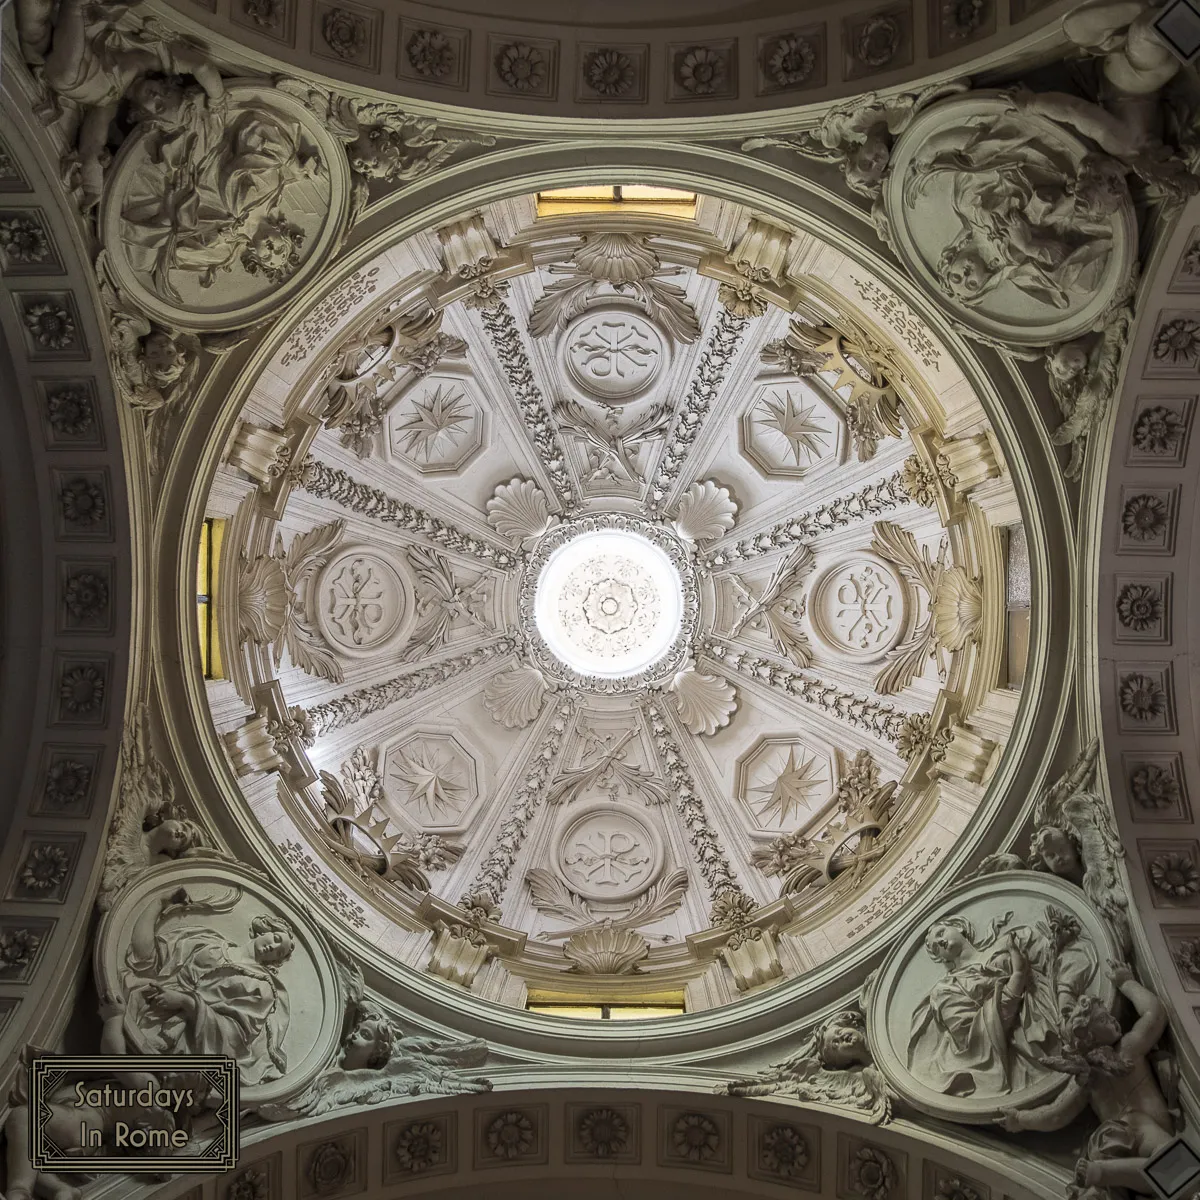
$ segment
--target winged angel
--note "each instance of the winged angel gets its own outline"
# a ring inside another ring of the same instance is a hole
[[[1075,764],[1043,792],[1035,805],[1033,834],[1028,864],[1014,855],[996,855],[984,860],[977,873],[985,874],[1007,869],[1028,869],[1052,873],[1079,886],[1108,922],[1125,954],[1131,946],[1127,896],[1118,874],[1118,864],[1125,852],[1112,825],[1104,799],[1094,790],[1099,744],[1094,739],[1084,750]]]
[[[259,1112],[272,1121],[325,1114],[339,1107],[380,1103],[396,1096],[451,1095],[489,1091],[493,1085],[488,1079],[466,1072],[483,1065],[489,1053],[486,1043],[477,1039],[446,1043],[432,1037],[404,1036],[385,1014],[363,1001],[355,1003],[353,1023],[342,1044],[337,1064],[322,1074],[304,1092],[277,1105],[260,1107]]]
[[[279,80],[276,86],[301,100],[333,134],[346,144],[350,164],[357,181],[352,222],[365,205],[368,181],[377,180],[392,183],[404,183],[420,178],[440,166],[465,145],[491,146],[496,140],[490,135],[468,131],[444,132],[434,119],[408,113],[393,104],[354,97],[337,96],[298,80]]]
[[[736,1080],[717,1088],[717,1093],[738,1097],[779,1096],[852,1110],[863,1115],[874,1124],[886,1124],[892,1117],[892,1094],[874,1064],[866,1036],[865,1019],[862,1013],[852,1009],[834,1015],[816,1027],[797,1053],[783,1062],[766,1070],[753,1079]]]
[[[880,200],[883,181],[889,168],[892,147],[896,138],[905,131],[918,114],[934,102],[966,90],[966,83],[936,84],[918,93],[887,96],[870,93],[851,102],[831,108],[813,129],[787,135],[753,137],[741,143],[743,152],[773,146],[785,147],[807,157],[840,165],[847,185],[854,192],[874,201],[872,217],[884,240],[889,240]]]
[[[121,768],[118,803],[108,838],[103,878],[96,902],[103,912],[111,907],[118,893],[144,871],[167,860],[196,857],[225,858],[198,823],[188,818],[175,800],[173,781],[152,751],[147,708],[140,704],[127,730],[121,748]]]

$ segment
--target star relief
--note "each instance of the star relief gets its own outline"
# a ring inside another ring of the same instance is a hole
[[[803,752],[797,762],[797,748],[793,745],[789,748],[787,760],[774,780],[770,783],[752,788],[753,792],[764,794],[766,798],[758,812],[759,818],[765,822],[777,818],[781,828],[792,817],[793,813],[800,814],[807,808],[810,797],[823,787],[821,762],[814,756],[804,757]]]
[[[819,422],[812,419],[816,405],[797,405],[790,392],[786,392],[782,399],[777,396],[768,396],[761,402],[766,415],[757,417],[757,423],[776,433],[786,441],[797,466],[801,466],[804,458],[810,462],[824,454],[828,430]]]
[[[467,431],[471,418],[471,411],[463,392],[439,385],[433,392],[413,401],[413,412],[397,429],[397,438],[403,442],[403,452],[428,463],[451,448],[459,437]]]
[[[459,811],[466,797],[465,783],[458,768],[437,749],[426,746],[419,746],[411,753],[400,752],[393,760],[390,777],[408,790],[407,802],[419,812],[425,820],[434,821]]]

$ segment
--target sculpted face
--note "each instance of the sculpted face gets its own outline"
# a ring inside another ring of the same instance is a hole
[[[1069,875],[1075,872],[1080,865],[1077,853],[1068,836],[1060,830],[1049,828],[1041,832],[1037,841],[1036,849],[1048,869],[1056,875]]]
[[[134,83],[128,93],[136,117],[141,120],[156,118],[178,111],[182,98],[182,93],[180,89],[164,80],[145,78]]]
[[[253,939],[252,946],[255,959],[263,965],[267,965],[284,961],[291,955],[294,949],[294,944],[292,940],[287,934],[276,931],[262,933]]]
[[[347,1069],[360,1069],[380,1066],[382,1060],[386,1060],[390,1041],[380,1023],[373,1020],[361,1021],[343,1041],[342,1066]]]
[[[181,377],[187,365],[187,356],[177,345],[170,335],[162,331],[154,331],[142,340],[142,360],[147,373],[157,383],[173,383]]]
[[[925,947],[930,956],[936,961],[944,963],[952,963],[958,959],[966,948],[966,942],[960,930],[953,926],[939,923],[932,926],[927,933],[925,940]]]
[[[1061,347],[1052,355],[1047,358],[1046,364],[1048,373],[1058,381],[1066,381],[1074,378],[1087,368],[1087,355],[1081,346],[1076,343],[1070,343]]]
[[[170,819],[161,823],[154,832],[155,836],[154,841],[159,851],[166,853],[177,853],[188,847],[190,840],[186,829],[182,823],[176,820]]]
[[[942,281],[950,293],[957,298],[969,302],[978,298],[986,289],[990,281],[991,273],[980,253],[975,247],[968,245],[958,250],[943,268],[941,272]]]
[[[851,1026],[839,1025],[827,1030],[822,1040],[822,1058],[826,1067],[834,1069],[845,1069],[868,1060],[869,1054],[863,1030]]]

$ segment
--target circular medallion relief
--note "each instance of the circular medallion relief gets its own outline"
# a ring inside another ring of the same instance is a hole
[[[324,637],[331,644],[351,655],[373,653],[407,639],[415,617],[413,590],[407,571],[399,564],[376,553],[357,548],[346,548],[330,560],[321,573],[315,590],[317,622]]]
[[[1085,995],[1095,997],[1110,1011],[1116,995],[1104,968],[1108,959],[1120,956],[1107,924],[1076,887],[1053,876],[1015,870],[992,875],[952,888],[915,932],[896,942],[869,985],[865,1003],[869,1036],[876,1064],[895,1091],[916,1108],[937,1117],[958,1122],[991,1123],[1005,1107],[1026,1108],[1044,1102],[1062,1090],[1064,1075],[1045,1060],[1065,1053],[1060,1033],[1063,1012]],[[1012,1000],[1011,1020],[1001,1015],[1002,996]]]
[[[652,384],[662,368],[667,351],[664,339],[647,319],[625,308],[606,308],[587,312],[568,327],[564,335],[565,361],[570,376],[585,393],[599,400],[614,403],[624,403],[644,394]]]
[[[287,301],[322,263],[337,244],[349,216],[350,167],[343,145],[299,99],[273,88],[243,83],[228,85],[226,106],[218,112],[166,82],[155,122],[139,124],[121,149],[107,186],[100,222],[111,268],[120,290],[153,318],[186,330],[222,330],[243,327]]]
[[[1089,154],[1083,142],[1062,126],[1074,118],[1051,97],[1034,97],[1017,105],[1001,96],[974,93],[935,104],[918,115],[895,143],[882,197],[895,251],[905,266],[951,304],[960,321],[976,333],[1015,344],[1041,346],[1070,339],[1091,329],[1128,282],[1135,255],[1134,213],[1122,170],[1102,155]]]
[[[906,593],[903,585],[894,572],[881,562],[872,558],[855,558],[835,565],[818,582],[813,591],[811,614],[813,626],[821,640],[838,653],[863,661],[880,658],[896,645],[903,633],[906,610]]]
[[[635,811],[609,803],[600,803],[569,816],[555,838],[554,860],[563,879],[570,889],[589,900],[625,901],[641,894],[655,881],[662,868],[664,851],[660,835]]]
[[[237,1060],[243,1102],[260,1105],[298,1093],[334,1060],[342,1029],[345,1001],[338,968],[328,945],[305,913],[278,896],[261,877],[236,863],[197,860],[168,862],[145,873],[127,888],[101,922],[97,939],[96,970],[101,991],[122,995],[125,1001],[125,1035],[131,1054],[220,1054]]]
[[[664,656],[680,634],[683,603],[681,573],[661,546],[631,530],[600,529],[578,534],[553,551],[541,569],[535,592],[535,623],[543,642],[562,663],[580,674],[616,678],[633,675],[648,668]]]

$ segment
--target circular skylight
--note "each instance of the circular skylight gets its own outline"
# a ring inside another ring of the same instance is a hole
[[[581,674],[617,678],[641,672],[659,660],[670,648],[680,632],[683,609],[683,588],[680,575],[665,552],[647,539],[631,531],[608,530],[582,533],[556,549],[548,558],[538,579],[535,597],[535,621],[546,647],[568,667]]]

